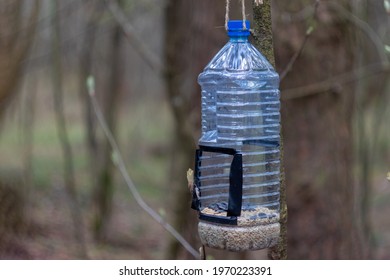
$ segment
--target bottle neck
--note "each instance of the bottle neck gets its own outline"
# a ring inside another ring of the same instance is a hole
[[[230,42],[234,43],[243,42],[248,42],[248,36],[244,35],[245,36],[230,36]]]

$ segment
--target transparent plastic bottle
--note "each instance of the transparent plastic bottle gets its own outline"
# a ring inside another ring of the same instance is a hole
[[[247,29],[243,29],[243,21],[229,21],[228,28],[229,41],[215,56],[200,75],[198,81],[202,90],[202,134],[198,145],[204,149],[199,156],[196,176],[200,194],[199,201],[200,220],[199,231],[202,242],[211,247],[236,251],[261,249],[276,245],[279,233],[279,215],[280,157],[279,153],[280,133],[280,112],[279,77],[271,65],[265,58],[248,40],[249,34],[249,21],[245,22]],[[201,217],[219,217],[230,216],[228,209],[231,194],[229,188],[231,181],[233,154],[223,152],[233,150],[242,155],[242,199],[239,214],[236,218],[236,225],[220,223],[216,220]]]

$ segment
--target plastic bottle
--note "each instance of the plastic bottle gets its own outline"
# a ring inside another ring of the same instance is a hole
[[[200,213],[199,233],[202,241],[207,246],[235,251],[263,249],[277,244],[280,227],[279,222],[279,205],[280,163],[279,147],[280,139],[280,112],[279,77],[272,66],[258,50],[248,41],[250,24],[247,20],[245,30],[242,21],[228,21],[228,29],[229,41],[215,56],[200,75],[198,81],[202,90],[202,135],[199,141],[200,150],[196,168],[195,167],[199,196],[198,209]],[[242,188],[239,200],[231,198],[238,186],[232,186],[232,180]],[[236,161],[234,154],[239,154],[242,159],[233,164],[232,161]]]

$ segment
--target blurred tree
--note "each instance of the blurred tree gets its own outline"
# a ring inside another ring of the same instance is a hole
[[[165,76],[167,87],[167,96],[174,117],[175,141],[172,148],[172,171],[170,188],[172,191],[170,196],[173,216],[173,226],[180,231],[182,235],[195,246],[200,246],[197,231],[197,224],[196,213],[190,209],[190,194],[187,188],[186,175],[187,169],[194,166],[194,154],[200,126],[200,89],[197,83],[197,77],[211,58],[225,42],[223,22],[225,9],[223,1],[191,0],[187,1],[169,0],[167,4],[165,16],[166,25],[165,40]],[[172,240],[169,246],[167,258],[175,259],[184,254],[177,240]]]
[[[98,161],[99,150],[95,132],[96,124],[92,106],[88,98],[88,93],[86,83],[87,78],[93,73],[92,68],[96,34],[99,28],[98,23],[103,11],[102,3],[100,2],[84,0],[84,6],[83,8],[85,13],[83,17],[86,31],[83,36],[80,56],[79,65],[79,90],[81,103],[83,107],[83,119],[86,135],[85,140],[86,148],[88,152],[89,162],[89,168],[91,189],[97,188],[98,183],[98,179],[96,175],[98,171],[97,167],[99,162]],[[98,207],[98,204],[93,206]]]
[[[7,101],[12,97],[13,91],[19,80],[22,68],[21,62],[26,58],[29,49],[32,44],[39,13],[40,1],[6,0],[0,2],[0,118],[2,115],[7,105]],[[26,12],[29,13],[27,22],[24,21]]]
[[[355,50],[356,58],[356,67],[363,68],[369,65],[375,65],[378,70],[368,77],[363,77],[357,81],[355,116],[355,129],[357,161],[357,183],[359,194],[359,220],[363,228],[363,233],[362,237],[366,245],[364,250],[370,259],[373,256],[372,245],[375,245],[371,227],[372,222],[370,213],[372,196],[374,189],[373,179],[374,173],[382,159],[379,147],[382,131],[386,131],[386,119],[385,117],[390,98],[390,94],[389,90],[390,82],[389,60],[386,56],[385,52],[385,48],[382,42],[388,41],[389,35],[390,18],[386,11],[383,0],[379,0],[369,1],[366,0],[353,3],[353,11],[362,28],[368,31],[356,33],[357,43]]]
[[[11,258],[20,259],[18,258],[26,259],[30,258],[28,251],[24,248],[20,241],[20,237],[29,230],[27,222],[29,217],[25,209],[26,199],[22,186],[24,185],[22,173],[18,170],[10,169],[2,169],[0,172],[0,259]]]
[[[282,113],[287,191],[289,210],[288,237],[289,259],[349,259],[364,258],[362,239],[362,229],[357,220],[355,191],[352,173],[353,163],[353,141],[352,128],[354,96],[354,85],[345,83],[342,79],[332,81],[332,77],[351,72],[354,67],[355,56],[353,51],[355,42],[353,26],[342,14],[324,1],[308,1],[302,0],[289,2],[276,0],[275,5],[277,17],[274,36],[276,52],[276,60],[279,70],[283,70],[294,55],[300,52],[306,36],[310,35],[304,49],[295,62],[292,69],[282,82]],[[351,10],[350,1],[345,0],[335,3],[349,14]],[[323,82],[318,89],[313,84]],[[292,14],[296,16],[284,17]]]
[[[62,61],[60,41],[61,41],[60,14],[58,11],[59,4],[58,0],[54,0],[51,4],[52,26],[52,78],[55,114],[57,122],[57,130],[62,150],[64,161],[64,179],[65,189],[68,196],[68,201],[71,215],[73,222],[73,228],[74,236],[78,246],[78,257],[83,259],[88,258],[84,228],[85,230],[82,212],[78,199],[75,177],[72,148],[69,138],[64,111],[63,98],[63,78]]]
[[[22,71],[22,62],[27,56],[33,41],[40,9],[40,1],[6,0],[8,1],[0,1],[0,121],[10,101],[15,95],[16,91],[14,90],[19,82]],[[17,241],[19,234],[25,232],[28,214],[26,211],[26,194],[23,188],[24,184],[22,175],[19,170],[1,170],[0,175],[0,258],[8,257],[17,258],[30,258],[28,252]]]
[[[114,22],[108,35],[107,58],[102,62],[103,66],[100,66],[99,77],[97,88],[97,93],[101,102],[104,116],[111,131],[114,136],[116,135],[116,116],[122,78],[123,68],[121,47],[121,43],[123,35],[120,26]],[[93,160],[96,160],[96,186],[94,186],[94,194],[95,214],[93,224],[95,239],[101,242],[107,241],[108,227],[111,216],[114,190],[114,166],[112,162],[112,152],[108,140],[105,138],[97,143],[97,154],[93,155]],[[92,132],[93,128],[92,126],[89,131]],[[89,141],[93,141],[92,136]],[[118,1],[119,5],[122,1]]]

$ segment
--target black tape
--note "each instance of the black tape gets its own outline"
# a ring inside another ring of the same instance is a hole
[[[242,154],[235,154],[232,161],[230,170],[229,179],[229,196],[227,216],[240,216],[241,212],[242,200],[242,193],[243,177],[242,158]]]
[[[210,222],[222,224],[233,225],[237,225],[237,217],[235,216],[223,217],[225,216],[217,216],[206,214],[199,213],[199,219]]]
[[[230,167],[229,180],[229,195],[228,202],[227,217],[221,216],[208,215],[200,213],[199,218],[207,221],[224,224],[237,225],[237,216],[240,216],[241,212],[242,202],[243,175],[242,160],[242,154],[238,153],[235,149],[222,147],[204,146],[200,145],[196,151],[194,185],[192,196],[192,203],[191,207],[196,210],[200,211],[201,205],[199,198],[201,195],[200,191],[201,187],[200,178],[201,174],[199,168],[201,165],[201,160],[202,152],[209,152],[233,155],[233,159]]]
[[[231,148],[220,147],[208,146],[203,146],[201,145],[199,146],[200,150],[207,152],[219,153],[231,155],[235,155],[237,153],[235,149]]]

